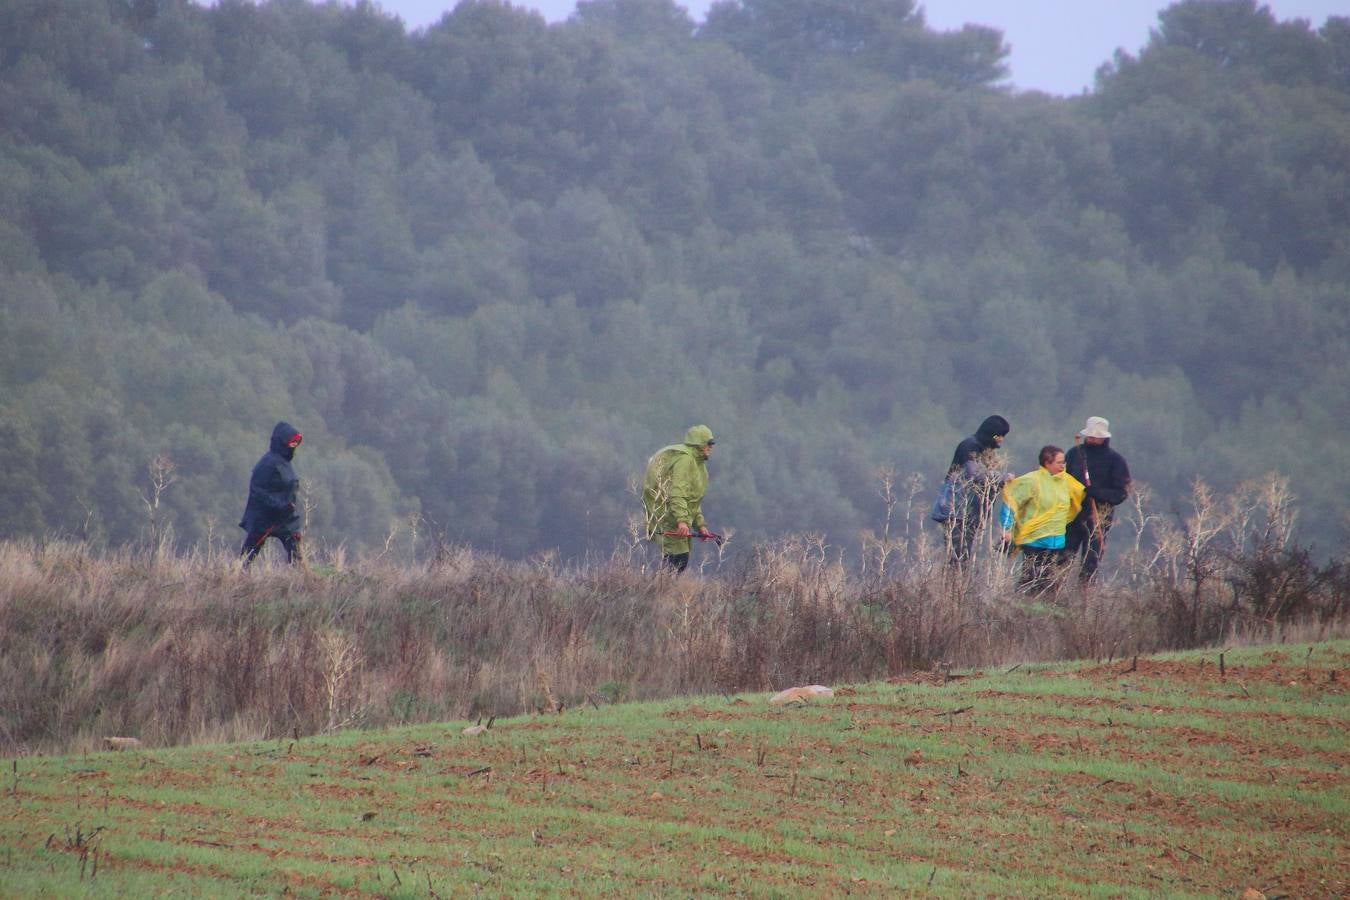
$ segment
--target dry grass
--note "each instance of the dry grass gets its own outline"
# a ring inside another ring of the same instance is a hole
[[[1151,516],[1141,501],[1112,533],[1115,574],[1085,589],[1069,578],[1054,594],[1034,600],[1016,593],[1011,559],[987,549],[964,572],[948,568],[937,532],[906,522],[863,539],[860,559],[850,562],[818,536],[800,536],[726,556],[703,576],[661,573],[631,547],[610,560],[566,567],[549,558],[513,563],[477,551],[440,546],[433,561],[378,559],[350,563],[338,553],[296,570],[263,563],[242,571],[234,559],[206,554],[126,551],[97,555],[81,544],[0,544],[0,745],[9,753],[96,749],[108,735],[130,735],[154,745],[312,734],[343,728],[519,713],[684,694],[777,689],[803,683],[857,682],[901,673],[1063,658],[1117,658],[1156,650],[1267,639],[1321,639],[1344,633],[1348,574],[1342,562],[1319,565],[1290,543],[1292,507],[1278,479],[1219,498],[1198,484],[1193,510],[1171,519]]]

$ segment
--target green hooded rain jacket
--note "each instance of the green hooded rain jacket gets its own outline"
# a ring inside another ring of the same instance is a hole
[[[677,555],[690,552],[691,539],[664,536],[661,532],[677,530],[679,522],[686,522],[695,533],[706,524],[701,511],[701,501],[709,484],[706,463],[702,450],[714,437],[707,425],[695,425],[688,430],[682,443],[668,446],[659,450],[649,459],[645,473],[642,498],[647,537],[657,543],[665,555]]]

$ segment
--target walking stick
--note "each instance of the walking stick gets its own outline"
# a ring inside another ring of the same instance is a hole
[[[275,526],[275,523],[265,530],[254,544],[249,546],[240,553],[244,558],[243,567],[248,568],[252,561],[261,551],[263,545],[272,532]]]
[[[691,533],[688,535],[682,535],[675,531],[663,531],[661,536],[672,537],[687,537],[691,539],[696,538],[704,542],[711,540],[716,542],[719,547],[724,543],[724,536],[710,532],[706,534]]]
[[[260,537],[254,546],[256,549],[260,550],[264,544],[266,539],[270,536],[275,527],[275,523],[267,528]]]

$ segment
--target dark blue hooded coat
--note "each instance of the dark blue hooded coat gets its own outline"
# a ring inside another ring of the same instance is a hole
[[[997,436],[1006,437],[1010,431],[1010,426],[1007,420],[1001,416],[991,415],[982,422],[974,435],[966,438],[959,443],[955,451],[949,469],[949,475],[964,469],[967,476],[974,477],[975,473],[971,469],[969,465],[986,451],[995,449],[1000,445],[993,439]]]
[[[962,440],[956,448],[947,475],[960,485],[959,495],[963,497],[964,508],[957,510],[957,518],[964,518],[963,528],[967,530],[968,535],[973,533],[970,529],[978,528],[993,506],[1003,482],[1001,473],[986,466],[982,455],[987,451],[993,451],[1001,445],[994,439],[1000,436],[1007,437],[1011,426],[1003,416],[990,415],[981,423],[975,434]]]
[[[299,532],[302,525],[302,517],[296,504],[300,482],[291,461],[295,451],[286,444],[300,432],[284,421],[277,423],[272,432],[269,451],[258,461],[252,471],[247,502],[240,525],[249,534],[261,534],[269,531],[274,537]]]

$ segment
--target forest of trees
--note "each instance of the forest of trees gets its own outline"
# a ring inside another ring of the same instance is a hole
[[[637,507],[629,486],[651,452],[703,421],[719,436],[705,512],[746,541],[811,530],[847,546],[883,518],[877,470],[924,473],[934,490],[957,442],[991,412],[1011,420],[1010,467],[1029,471],[1042,443],[1067,444],[1089,413],[1109,417],[1120,449],[1167,515],[1198,478],[1220,487],[1279,470],[1300,500],[1299,540],[1335,552],[1350,533],[1350,18],[1280,22],[1253,0],[1177,3],[1163,12],[1146,47],[1104,62],[1092,91],[1070,99],[1008,89],[1003,35],[986,27],[934,32],[913,0],[726,0],[696,23],[672,0],[586,0],[560,25],[505,3],[466,0],[431,27],[411,32],[376,4],[159,0],[8,0],[0,5],[0,538],[63,536],[116,546],[170,531],[180,546],[236,541],[249,471],[279,418],[306,434],[296,465],[308,490],[312,541],[371,551],[402,523],[511,557],[556,547],[566,557],[613,547]]]

